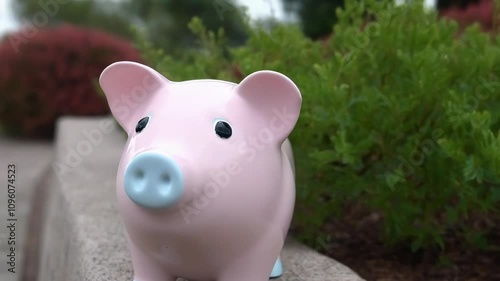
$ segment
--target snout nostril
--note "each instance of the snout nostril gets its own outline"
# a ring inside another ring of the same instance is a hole
[[[161,181],[165,183],[170,183],[171,179],[169,175],[165,173],[164,172],[161,176]]]
[[[144,177],[144,171],[142,170],[137,170],[135,173],[136,178],[141,179],[145,178]]]

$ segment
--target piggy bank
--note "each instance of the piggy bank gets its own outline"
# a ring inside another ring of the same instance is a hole
[[[132,62],[117,62],[107,67],[102,73],[99,81],[114,117],[129,136],[119,164],[116,181],[117,205],[125,227],[129,250],[131,255],[135,281],[171,281],[182,278],[192,281],[262,281],[282,275],[280,255],[291,222],[295,201],[295,176],[292,150],[288,137],[296,124],[300,111],[302,98],[299,89],[288,77],[273,71],[256,71],[237,84],[218,80],[197,80],[173,82],[147,66]]]

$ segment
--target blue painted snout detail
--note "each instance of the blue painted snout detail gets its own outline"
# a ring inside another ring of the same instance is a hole
[[[184,190],[184,183],[182,171],[174,160],[167,156],[159,152],[152,151],[148,151],[136,155],[130,162],[126,168],[124,176],[124,188],[126,193],[132,201],[141,206],[147,208],[158,209],[171,207],[180,199]]]

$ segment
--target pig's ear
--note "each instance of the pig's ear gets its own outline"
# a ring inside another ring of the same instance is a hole
[[[111,111],[116,120],[125,131],[129,132],[135,127],[137,122],[142,118],[143,110],[146,104],[150,103],[153,95],[169,83],[167,79],[151,68],[138,63],[126,61],[122,61],[111,64],[101,74],[99,81],[100,85],[106,96]]]
[[[267,128],[271,130],[276,140],[280,142],[284,141],[288,136],[295,126],[299,116],[302,102],[302,99],[300,91],[293,81],[283,74],[277,72],[266,70],[255,72],[246,77],[235,89],[238,95],[249,104],[254,112],[262,117],[266,124],[262,124],[263,128]]]

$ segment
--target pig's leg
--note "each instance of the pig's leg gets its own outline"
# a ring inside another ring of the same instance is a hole
[[[272,262],[270,263],[264,264],[258,260],[251,261],[249,260],[244,263],[240,262],[232,265],[231,269],[224,271],[216,281],[268,281],[270,278],[270,272],[272,268]]]
[[[275,246],[280,244],[281,237],[277,237],[274,239],[264,239],[260,245],[256,245],[242,256],[239,256],[238,259],[226,267],[219,275],[219,278],[215,281],[268,281],[270,278],[270,274],[276,262],[276,257],[280,255],[281,246]]]
[[[134,275],[134,281],[176,281],[176,278],[170,275],[159,265],[157,261],[148,256],[144,254],[142,250],[129,240],[129,247],[133,265]]]

